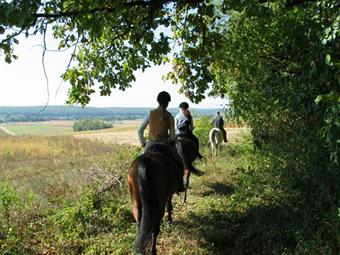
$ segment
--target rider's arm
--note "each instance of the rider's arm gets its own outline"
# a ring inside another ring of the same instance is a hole
[[[172,116],[170,116],[170,127],[169,140],[175,140],[175,130],[174,117]]]
[[[178,119],[178,115],[176,115],[175,119],[174,123],[175,121],[175,132],[176,132],[178,128],[178,124],[179,120]],[[171,125],[171,124],[170,123],[170,125]]]
[[[139,143],[143,146],[145,145],[144,136],[144,131],[146,128],[149,122],[149,114],[147,114],[138,129],[138,139]]]
[[[191,119],[190,126],[190,130],[193,131],[194,129],[194,122],[192,117]]]

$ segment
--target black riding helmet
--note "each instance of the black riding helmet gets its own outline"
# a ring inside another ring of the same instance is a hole
[[[187,102],[183,102],[179,104],[179,108],[185,109],[185,110],[189,108],[189,104]]]
[[[163,91],[159,93],[157,97],[157,102],[160,104],[165,104],[170,102],[171,100],[170,94],[168,92],[164,91]]]

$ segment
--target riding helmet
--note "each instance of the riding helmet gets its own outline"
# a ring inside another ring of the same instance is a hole
[[[159,93],[157,97],[157,101],[160,105],[161,104],[167,103],[171,101],[171,98],[169,93],[165,91],[163,91]]]
[[[179,108],[186,109],[190,108],[189,107],[189,104],[186,102],[182,102],[181,104],[180,102]]]

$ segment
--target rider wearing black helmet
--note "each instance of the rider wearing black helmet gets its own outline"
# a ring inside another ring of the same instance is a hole
[[[194,128],[193,123],[193,119],[191,114],[189,110],[188,111],[189,105],[187,102],[183,102],[179,104],[180,112],[176,115],[175,120],[176,128],[175,135],[176,133],[176,138],[180,137],[187,138],[194,142],[195,143],[197,147],[197,152],[199,148],[199,142],[197,137],[192,132]],[[201,159],[203,157],[198,151],[198,153],[197,157]]]
[[[169,103],[171,101],[171,97],[169,93],[165,91],[163,91],[159,93],[157,97],[157,101],[159,104],[164,106],[164,105]],[[165,109],[167,107],[166,105]]]
[[[215,128],[217,128],[221,130],[223,134],[224,142],[228,142],[227,138],[227,134],[225,129],[224,128],[224,122],[223,118],[220,113],[220,111],[217,111],[216,114],[216,116],[212,119],[210,124]]]
[[[168,143],[175,140],[175,134],[174,119],[170,112],[166,110],[171,99],[170,94],[165,91],[161,91],[157,97],[158,107],[150,111],[146,116],[140,126],[138,130],[138,136],[139,142],[143,148],[146,144],[143,135],[146,128],[149,124],[149,133],[148,138],[149,142],[146,147],[145,151],[153,145],[156,144],[160,145],[164,148],[162,149],[167,151],[167,155],[171,157],[178,166],[181,172],[180,175],[183,176],[184,167],[181,159],[176,150],[174,146],[173,146]],[[179,178],[181,179],[178,191],[184,191],[183,178]]]

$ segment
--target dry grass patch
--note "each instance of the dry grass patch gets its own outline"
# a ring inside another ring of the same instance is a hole
[[[35,159],[53,159],[64,156],[71,157],[82,155],[87,155],[96,154],[108,150],[108,147],[104,145],[99,145],[87,140],[80,140],[70,136],[58,136],[54,137],[34,136],[24,136],[10,137],[1,137],[0,150],[0,159],[12,161]]]

